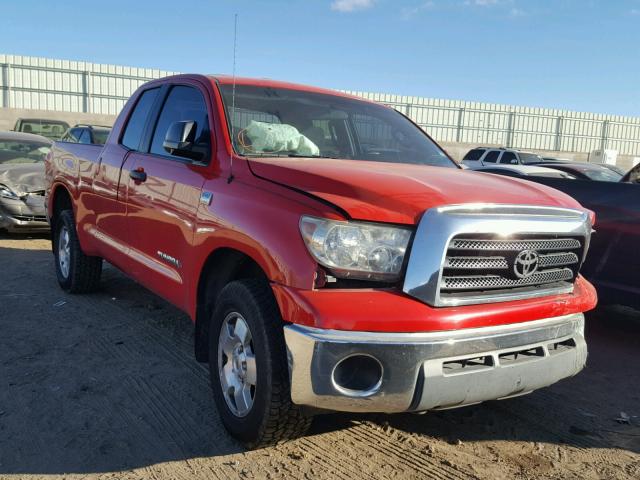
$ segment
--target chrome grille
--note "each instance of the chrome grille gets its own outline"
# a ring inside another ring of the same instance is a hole
[[[507,239],[489,235],[480,235],[476,238],[469,234],[465,234],[453,238],[449,244],[443,264],[440,285],[440,295],[452,300],[459,296],[470,297],[492,296],[496,291],[506,292],[515,289],[520,292],[552,287],[570,286],[577,276],[583,247],[583,239],[563,237],[553,238],[521,235],[515,238],[512,236]],[[524,277],[515,268],[516,259],[520,253],[530,250],[537,254],[537,264],[534,272]]]
[[[445,260],[445,268],[466,269],[479,269],[492,268],[505,269],[509,267],[506,259],[502,257],[447,257]]]
[[[521,240],[502,240],[496,239],[486,240],[464,239],[456,239],[451,242],[450,248],[460,250],[502,250],[513,251],[529,249],[534,250],[560,250],[580,248],[581,244],[577,239],[564,238],[564,239]]]
[[[512,288],[571,280],[573,277],[573,272],[570,268],[549,270],[539,273],[534,274],[529,277],[521,279],[511,279],[496,275],[457,276],[451,277],[443,277],[442,288],[449,290],[487,289],[504,288]]]
[[[574,253],[570,252],[571,253],[556,253],[544,255],[540,255],[539,260],[539,266],[542,267],[568,265],[578,264],[579,262],[578,256]]]

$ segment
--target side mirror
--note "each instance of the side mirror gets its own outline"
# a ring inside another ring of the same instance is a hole
[[[194,145],[197,128],[197,123],[194,121],[179,121],[171,124],[165,136],[163,147],[165,151],[172,155],[188,158],[194,160],[202,160],[203,153],[194,150]]]

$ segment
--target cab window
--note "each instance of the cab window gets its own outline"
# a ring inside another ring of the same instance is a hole
[[[197,125],[193,150],[203,153],[203,159],[208,160],[211,148],[208,110],[204,98],[200,91],[192,87],[179,85],[172,87],[165,101],[157,121],[150,148],[150,153],[185,161],[186,158],[169,154],[163,147],[164,140],[168,130],[173,123],[183,121],[194,121]]]
[[[144,91],[138,100],[134,109],[130,116],[123,135],[121,143],[124,146],[132,150],[138,150],[148,117],[159,91],[159,88],[155,88]]]
[[[489,163],[496,163],[499,156],[501,152],[499,151],[494,150],[489,152],[488,152],[484,158],[483,161]]]
[[[467,153],[463,159],[463,161],[476,161],[480,159],[485,152],[487,150],[483,149],[473,149]]]
[[[518,159],[516,155],[512,152],[504,152],[501,157],[499,163],[504,164],[510,164],[514,165],[518,164]]]

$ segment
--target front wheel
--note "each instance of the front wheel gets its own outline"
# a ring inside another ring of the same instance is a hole
[[[62,289],[71,293],[88,293],[96,290],[99,284],[102,268],[102,258],[85,255],[81,248],[77,235],[73,212],[69,210],[63,210],[56,218],[53,240],[53,249],[55,261],[57,280]]]
[[[303,413],[300,408],[291,402],[289,375],[283,331],[283,323],[271,291],[267,283],[256,279],[230,282],[220,293],[211,321],[209,333],[209,367],[214,397],[225,428],[236,438],[250,448],[254,448],[276,444],[303,435],[311,424],[311,418]]]

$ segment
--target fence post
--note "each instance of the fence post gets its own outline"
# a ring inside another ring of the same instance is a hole
[[[561,151],[562,149],[562,134],[563,122],[563,118],[562,116],[558,116],[556,120],[556,128],[555,145],[554,147],[555,151]]]
[[[602,153],[603,157],[604,156],[604,152],[607,146],[607,142],[608,132],[609,121],[605,119],[602,123],[601,138],[601,145],[600,149]]]
[[[90,87],[91,73],[88,71],[84,71],[83,74],[83,111],[86,113],[91,113],[91,85]]]
[[[507,127],[506,136],[505,146],[508,147],[512,147],[513,140],[514,120],[515,114],[512,110],[511,112],[510,110],[508,118],[508,123]]]
[[[460,143],[462,139],[462,134],[464,122],[464,117],[465,109],[463,108],[459,108],[458,111],[457,127],[456,136],[456,142]]]
[[[10,64],[7,63],[2,65],[3,90],[3,96],[2,107],[11,108],[11,100],[10,102],[11,97],[10,92],[11,92],[10,77]]]

